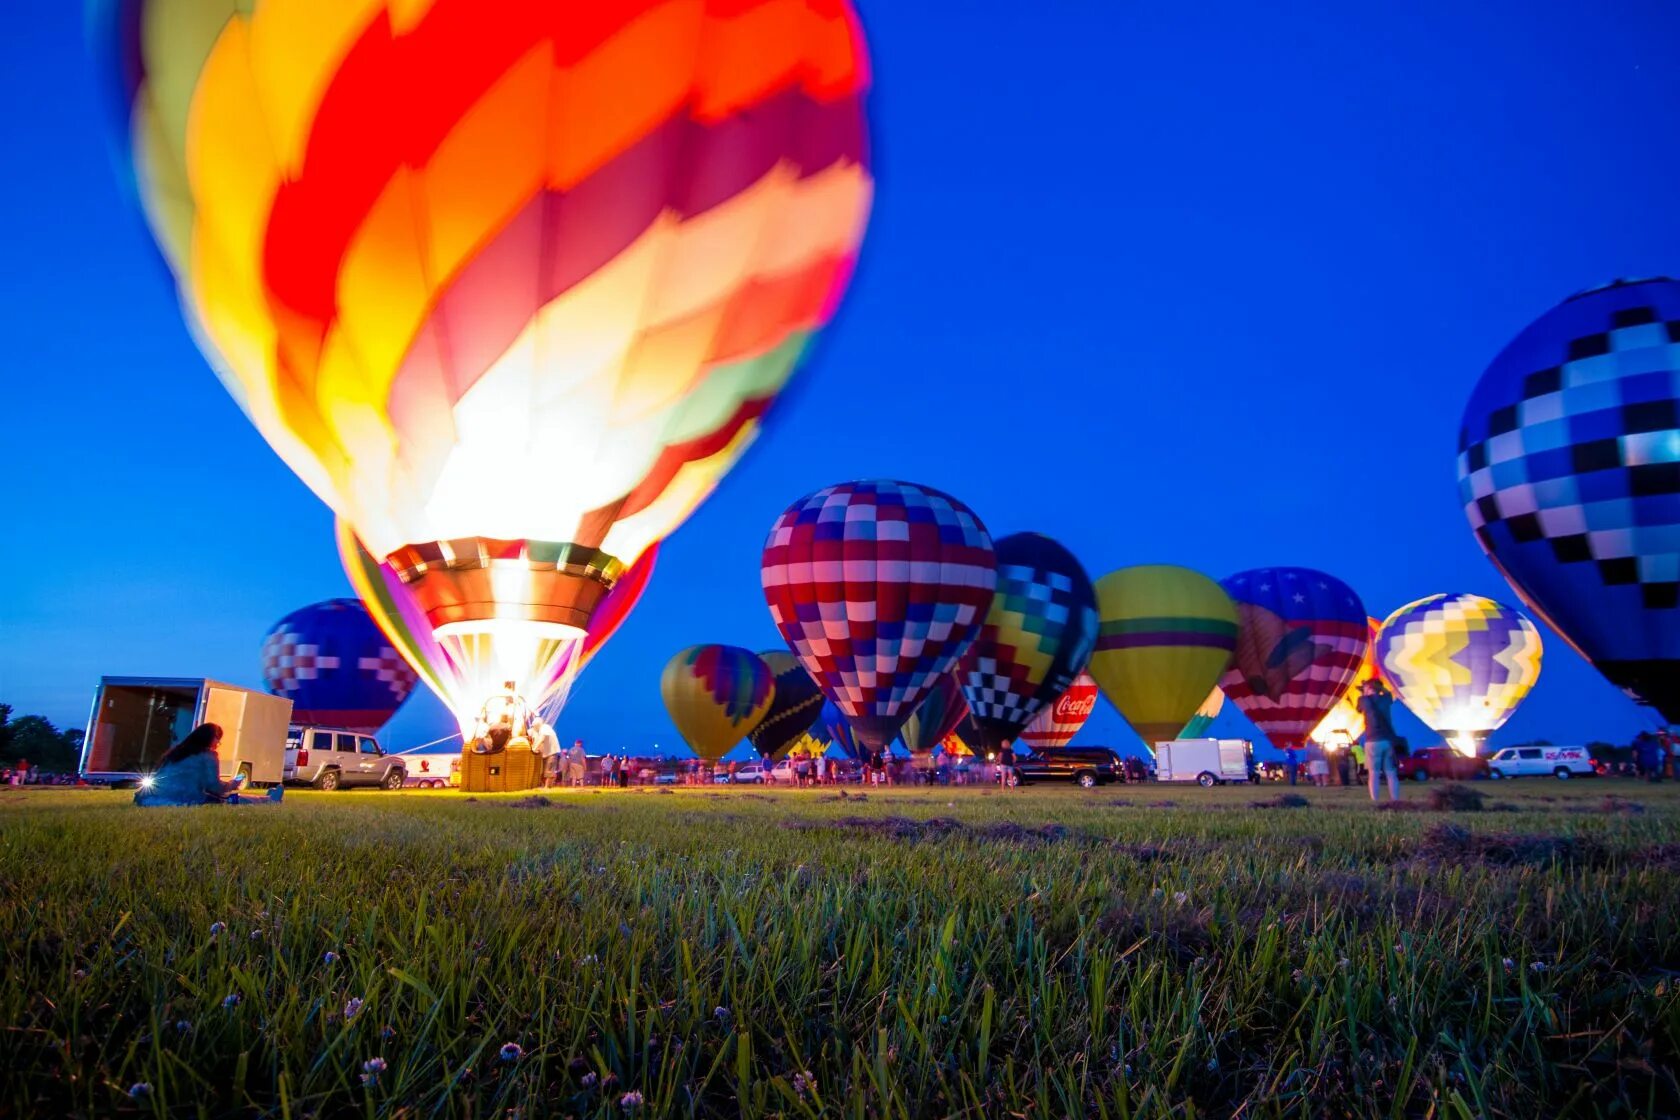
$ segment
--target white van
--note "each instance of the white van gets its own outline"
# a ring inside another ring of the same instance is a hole
[[[1587,748],[1578,746],[1527,746],[1503,748],[1488,758],[1489,776],[1495,779],[1529,776],[1553,776],[1564,781],[1576,776],[1591,776],[1597,773]]]
[[[1166,782],[1197,782],[1205,787],[1231,782],[1247,782],[1251,779],[1252,745],[1247,740],[1183,739],[1156,743],[1155,748],[1156,780]]]

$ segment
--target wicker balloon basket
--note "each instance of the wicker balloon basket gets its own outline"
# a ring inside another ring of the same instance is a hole
[[[492,793],[520,791],[539,787],[542,781],[544,761],[542,755],[532,750],[525,738],[514,738],[505,749],[492,753],[480,753],[469,747],[463,752],[460,787],[463,791]]]

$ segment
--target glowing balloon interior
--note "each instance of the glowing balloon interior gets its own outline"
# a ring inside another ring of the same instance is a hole
[[[621,578],[594,612],[587,630],[577,637],[565,637],[533,651],[514,644],[505,655],[484,636],[434,632],[398,570],[374,560],[342,520],[336,525],[341,560],[350,582],[370,614],[403,657],[451,711],[466,736],[476,721],[485,697],[512,679],[519,695],[532,702],[548,722],[553,723],[579,673],[623,622],[645,589],[657,559],[657,547],[648,550]]]
[[[1349,747],[1364,736],[1365,720],[1359,705],[1365,682],[1378,675],[1375,657],[1375,641],[1380,623],[1375,618],[1368,618],[1369,646],[1359,668],[1336,703],[1309,735],[1309,739],[1317,745],[1333,750]]]
[[[92,23],[138,195],[199,342],[224,384],[274,449],[404,584],[419,626],[453,651],[452,675],[469,691],[510,676],[538,688],[577,644],[623,571],[689,517],[754,438],[764,413],[832,312],[851,272],[871,197],[863,100],[868,70],[860,27],[846,0],[772,0],[750,5],[682,0],[600,0],[587,4],[486,4],[478,0],[257,0],[96,0]]]

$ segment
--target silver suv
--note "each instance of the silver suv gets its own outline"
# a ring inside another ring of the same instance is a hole
[[[288,783],[309,784],[320,790],[335,790],[342,787],[368,786],[394,790],[403,788],[407,766],[402,756],[386,755],[377,740],[370,736],[337,729],[293,726],[288,731],[282,779]]]

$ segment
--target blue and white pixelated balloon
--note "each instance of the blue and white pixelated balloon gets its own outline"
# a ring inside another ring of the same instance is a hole
[[[341,728],[371,734],[386,723],[414,688],[418,677],[358,600],[335,598],[294,611],[274,625],[261,645],[263,677],[269,692],[293,700],[293,722]]]
[[[1495,358],[1471,396],[1461,429],[1458,468],[1462,501],[1479,542],[1522,600],[1615,684],[1671,721],[1680,723],[1680,281],[1661,278],[1614,283],[1573,296],[1528,327]]]

